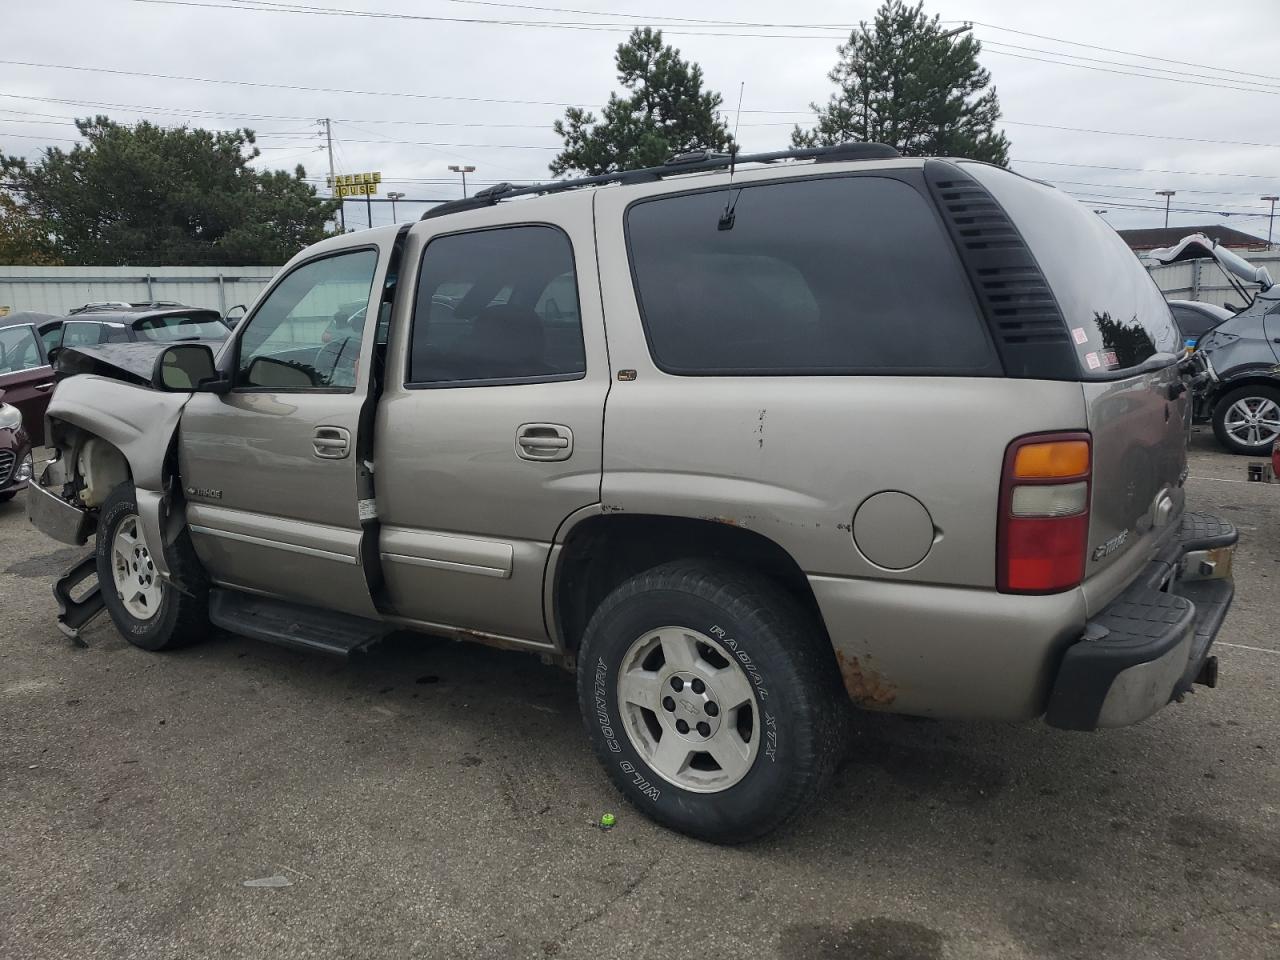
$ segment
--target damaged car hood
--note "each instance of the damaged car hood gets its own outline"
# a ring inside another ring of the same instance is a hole
[[[53,365],[60,378],[80,374],[91,374],[116,379],[139,386],[150,386],[156,361],[162,352],[176,343],[197,342],[208,343],[216,352],[224,342],[220,340],[191,340],[184,341],[129,342],[65,347],[58,352]]]

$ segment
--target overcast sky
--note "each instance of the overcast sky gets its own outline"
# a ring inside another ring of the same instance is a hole
[[[277,8],[407,14],[416,19],[263,11],[261,0],[6,0],[2,60],[248,82],[238,85],[0,63],[0,151],[35,157],[45,145],[70,146],[70,118],[104,112],[117,120],[257,129],[265,165],[290,168],[301,161],[310,177],[323,178],[329,164],[315,118],[332,116],[338,172],[383,171],[383,188],[426,200],[457,197],[461,188],[449,164],[474,164],[473,182],[545,179],[557,142],[550,123],[571,103],[598,106],[617,85],[612,54],[631,24],[660,26],[685,57],[702,64],[709,88],[722,92],[731,125],[741,81],[746,83],[739,136],[745,150],[784,148],[792,123],[809,121],[808,103],[826,100],[832,88],[826,75],[850,26],[873,15],[873,0],[704,0],[700,4],[654,0],[279,0]],[[1105,0],[1045,3],[1022,0],[927,0],[926,11],[948,21],[972,21],[1000,97],[1016,170],[1060,184],[1120,227],[1163,224],[1161,189],[1175,189],[1171,225],[1223,222],[1265,237],[1267,205],[1259,197],[1280,192],[1280,64],[1276,57],[1278,0],[1172,0],[1128,4]],[[347,204],[348,223],[364,225],[364,204]],[[391,221],[386,205],[374,208],[374,223]],[[400,219],[417,214],[422,205],[400,204]],[[728,21],[772,26],[724,27]],[[721,25],[679,22],[683,16]]]

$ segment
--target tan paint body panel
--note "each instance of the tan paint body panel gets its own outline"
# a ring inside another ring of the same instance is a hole
[[[591,191],[556,198],[555,204],[505,205],[417,223],[409,233],[400,276],[405,294],[416,288],[422,254],[431,238],[494,226],[550,224],[568,235],[574,254],[586,360],[586,376],[580,380],[502,385],[411,388],[403,384],[414,297],[400,295],[394,310],[385,390],[378,410],[375,437],[378,513],[384,528],[379,549],[389,595],[401,617],[429,624],[446,624],[539,643],[549,643],[543,608],[544,580],[556,531],[570,514],[600,502],[603,420],[610,379],[596,263]],[[560,424],[573,432],[572,454],[563,461],[530,461],[517,456],[515,439],[520,426],[531,422]],[[527,208],[532,213],[526,221],[518,215]]]
[[[228,394],[196,393],[184,412],[181,425],[180,470],[192,509],[192,539],[198,555],[215,582],[248,588],[272,596],[368,617],[378,616],[358,559],[362,531],[357,506],[358,433],[360,409],[366,397],[377,323],[365,323],[355,387],[351,392],[235,390]],[[367,308],[369,317],[376,317],[397,228],[383,228],[331,239],[306,249],[285,267],[229,339],[223,353],[230,355],[279,280],[303,263],[328,253],[375,247],[379,254]],[[312,441],[318,426],[345,428],[351,436],[350,454],[343,459],[318,458]]]

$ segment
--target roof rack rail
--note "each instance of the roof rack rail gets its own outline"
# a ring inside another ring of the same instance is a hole
[[[658,181],[664,177],[726,168],[734,164],[768,164],[790,160],[813,160],[817,162],[832,162],[897,158],[901,154],[894,148],[885,144],[848,142],[831,146],[804,148],[737,156],[708,150],[691,151],[673,156],[660,166],[613,172],[599,175],[520,187],[507,183],[501,183],[479,191],[469,198],[443,203],[424,212],[420,219],[425,220],[468,210],[484,208],[515,197],[558,193],[588,187],[610,184],[626,184]]]

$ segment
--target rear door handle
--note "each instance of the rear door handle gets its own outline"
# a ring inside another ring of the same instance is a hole
[[[313,446],[316,457],[327,459],[343,459],[348,456],[350,449],[350,432],[345,428],[329,426],[316,427],[313,437]]]
[[[34,385],[33,389],[39,392],[46,392],[52,389],[56,385],[52,382],[48,382]]]
[[[560,461],[570,458],[573,448],[572,431],[567,426],[545,423],[528,423],[520,426],[517,431],[515,449],[517,456],[523,459],[534,461]]]

